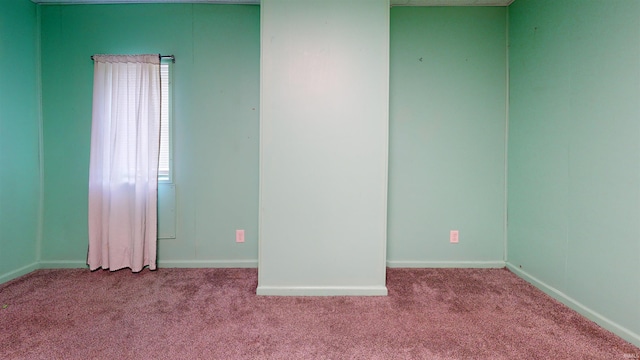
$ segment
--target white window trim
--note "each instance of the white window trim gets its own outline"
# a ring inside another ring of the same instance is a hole
[[[168,73],[168,85],[167,89],[168,93],[168,120],[168,155],[168,175],[162,175],[158,174],[158,183],[166,183],[173,184],[173,140],[173,125],[174,121],[173,100],[173,74],[172,63],[169,61],[166,62],[164,60],[161,64],[161,67],[165,67],[169,70]]]

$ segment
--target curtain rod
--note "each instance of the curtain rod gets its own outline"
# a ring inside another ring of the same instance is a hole
[[[158,54],[159,58],[161,61],[164,57],[165,58],[171,59],[172,63],[175,63],[175,56],[173,55],[162,55]],[[90,56],[91,60],[94,60],[94,55]]]

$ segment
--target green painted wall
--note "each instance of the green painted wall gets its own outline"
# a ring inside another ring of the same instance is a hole
[[[40,174],[39,139],[39,111],[37,69],[37,7],[30,1],[0,1],[0,283],[33,270],[37,260],[41,178]]]
[[[173,52],[178,58],[174,68],[175,163],[177,239],[159,241],[160,266],[257,265],[259,42],[259,8],[255,6],[148,4],[144,5],[106,5],[42,6],[43,95],[45,162],[45,209],[42,259],[45,266],[83,265],[86,254],[86,185],[88,174],[92,70],[91,53]],[[493,266],[503,261],[504,225],[505,40],[505,8],[398,8],[391,8],[390,125],[388,262],[392,266]],[[247,243],[238,245],[233,240],[235,228],[247,229]],[[448,232],[452,229],[461,230],[460,245],[448,244]]]
[[[509,202],[508,260],[512,268],[541,287],[627,339],[640,345],[640,21],[640,2],[633,0],[600,1],[596,0],[517,0],[509,8],[510,38],[510,115],[508,180]]]
[[[438,266],[461,267],[504,266],[505,228],[505,149],[506,117],[506,7],[393,7],[391,13],[389,194],[388,221],[388,265],[393,266],[408,266],[429,267]],[[460,230],[458,244],[449,243],[449,231]]]
[[[83,266],[86,260],[87,242],[87,191],[90,140],[93,64],[89,57],[95,53],[151,53],[174,54],[177,60],[173,66],[174,114],[174,181],[176,185],[176,239],[159,240],[159,266],[257,266],[259,90],[259,7],[197,4],[146,4],[142,5],[86,5],[42,6],[42,72],[45,169],[44,236],[42,248],[42,263],[44,267],[65,266]],[[246,229],[246,243],[235,244],[235,229]]]
[[[260,246],[258,294],[269,295],[385,295],[386,216],[388,131],[389,0],[354,0],[347,2],[340,0],[262,0],[262,21],[260,189]]]

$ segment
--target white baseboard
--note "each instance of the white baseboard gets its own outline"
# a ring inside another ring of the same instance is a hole
[[[157,263],[158,268],[258,268],[258,260],[170,260],[160,261],[160,259]],[[53,269],[76,268],[88,268],[87,262],[83,260],[81,261],[43,261],[39,262],[38,269]]]
[[[62,260],[46,261],[39,261],[39,269],[63,269],[88,268],[86,261],[82,260],[83,261],[77,260]]]
[[[37,262],[33,262],[35,263],[30,264],[18,269],[9,272],[5,274],[0,275],[0,284],[4,283],[19,277],[27,274],[35,270],[39,269],[39,266]]]
[[[159,268],[258,268],[258,259],[255,260],[159,260],[157,264]]]
[[[398,261],[388,260],[386,265],[390,268],[504,268],[506,264],[504,261]]]
[[[507,261],[506,265],[508,269],[520,277],[529,282],[547,294],[599,325],[635,345],[640,347],[640,335],[622,326],[589,308],[555,288],[547,284]]]
[[[351,287],[347,286],[341,287],[333,287],[329,286],[325,287],[321,286],[317,287],[303,286],[262,286],[258,285],[256,292],[257,295],[270,296],[388,296],[388,291],[386,286],[355,286]]]

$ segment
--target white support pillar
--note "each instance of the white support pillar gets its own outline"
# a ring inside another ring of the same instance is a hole
[[[257,295],[385,295],[387,194],[389,53],[389,0],[261,0],[261,103],[260,180],[259,279]]]

